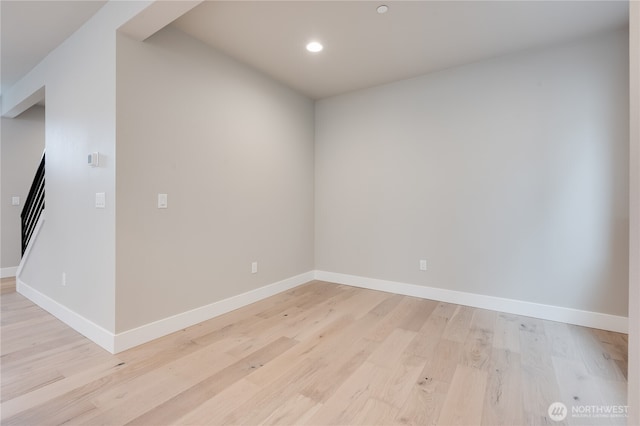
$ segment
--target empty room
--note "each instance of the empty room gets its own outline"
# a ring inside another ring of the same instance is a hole
[[[1,0],[1,235],[0,420],[3,425],[544,425],[640,425],[640,104],[640,3],[636,1],[23,1]]]

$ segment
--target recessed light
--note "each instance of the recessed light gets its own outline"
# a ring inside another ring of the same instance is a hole
[[[323,45],[320,43],[316,41],[312,41],[306,45],[306,49],[310,52],[315,53],[317,53],[323,50]]]
[[[376,8],[378,14],[383,14],[387,12],[389,8],[387,5],[381,5]]]

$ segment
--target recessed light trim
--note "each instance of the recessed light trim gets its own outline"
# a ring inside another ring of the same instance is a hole
[[[306,46],[306,50],[312,53],[317,53],[322,51],[323,49],[323,45],[320,43],[316,41],[311,41],[313,42],[309,42]]]
[[[389,9],[390,8],[386,5],[379,5],[376,10],[378,14],[382,14],[386,13]]]

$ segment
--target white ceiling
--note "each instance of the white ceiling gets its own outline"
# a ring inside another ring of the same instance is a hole
[[[624,1],[481,1],[319,1],[214,1],[208,0],[171,24],[183,31],[270,75],[276,79],[315,99],[414,76],[519,50],[542,46],[628,25],[628,3]],[[107,1],[101,0],[47,1],[1,0],[1,91],[11,86],[93,15]],[[318,54],[310,54],[303,48],[310,39],[322,41],[326,49]],[[391,7],[385,15],[377,15],[375,7],[384,3]]]
[[[201,4],[177,20],[172,25],[239,60],[257,68],[314,99],[420,75],[429,72],[525,49],[538,47],[628,25],[628,2],[622,1],[378,1],[209,1]],[[304,47],[312,39],[321,41],[326,48],[320,54],[309,54]],[[389,11],[381,16],[375,11],[379,4],[389,5]]]
[[[1,23],[0,37],[1,61],[0,94],[17,81],[35,66],[50,52],[67,38],[100,9],[107,2],[102,0],[80,1],[22,1],[0,0]]]

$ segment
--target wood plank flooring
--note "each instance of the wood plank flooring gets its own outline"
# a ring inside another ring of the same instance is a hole
[[[626,400],[627,335],[467,307],[316,281],[113,356],[13,291],[12,280],[2,280],[0,409],[2,425],[49,425],[72,424],[101,425],[258,425],[414,425],[625,424],[625,417],[585,415],[584,407],[625,406]],[[548,416],[548,405],[557,401],[567,405],[568,416],[557,423]],[[572,414],[572,407],[582,407],[582,418]]]
[[[8,278],[1,278],[0,281],[0,294],[9,293],[15,292],[16,290],[15,278],[14,277],[10,277]]]

